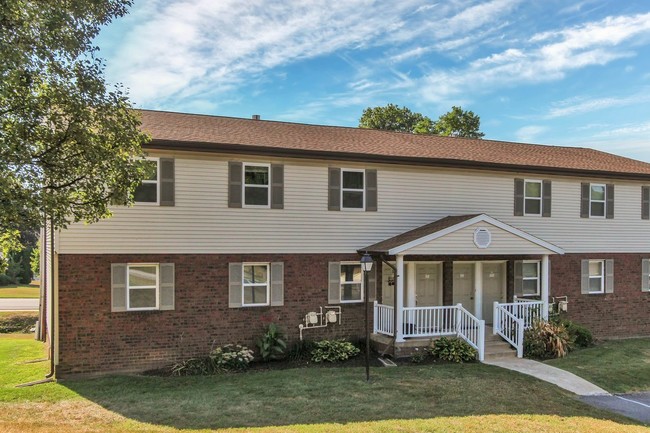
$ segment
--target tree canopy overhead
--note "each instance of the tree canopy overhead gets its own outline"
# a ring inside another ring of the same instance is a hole
[[[480,117],[471,111],[463,111],[461,107],[453,106],[450,111],[442,115],[435,121],[420,113],[412,112],[408,107],[400,107],[394,104],[389,104],[384,107],[369,107],[364,110],[359,121],[359,127],[364,128],[385,130],[418,134],[429,134],[473,138],[481,138],[485,135],[480,130]]]
[[[7,246],[19,229],[39,227],[45,214],[55,227],[64,227],[72,222],[81,221],[93,222],[110,215],[109,202],[128,204],[132,199],[132,193],[142,177],[144,168],[141,146],[148,138],[139,129],[140,123],[123,90],[118,86],[109,89],[104,80],[104,66],[92,41],[102,26],[127,13],[132,0],[95,0],[73,1],[35,0],[13,0],[0,2],[0,209],[0,229],[5,239],[0,239],[0,246]]]

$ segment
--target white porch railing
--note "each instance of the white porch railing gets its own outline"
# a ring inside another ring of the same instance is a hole
[[[516,349],[518,358],[523,357],[523,348],[524,330],[532,326],[535,321],[548,318],[544,317],[543,301],[532,301],[519,299],[515,299],[514,303],[502,303],[494,302],[493,321],[493,333],[499,335]]]
[[[402,313],[403,324],[402,337],[426,337],[449,336],[453,335],[462,338],[478,351],[479,361],[484,360],[485,322],[476,318],[459,304],[452,306],[410,307],[403,308]],[[374,332],[391,336],[395,333],[394,318],[394,307],[374,302]]]

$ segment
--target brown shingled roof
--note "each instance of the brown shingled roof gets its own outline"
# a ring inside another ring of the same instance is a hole
[[[145,110],[138,110],[142,118],[143,129],[151,134],[153,139],[148,146],[154,148],[181,149],[207,151],[237,151],[260,154],[266,153],[282,155],[385,162],[516,170],[523,171],[561,173],[571,175],[599,175],[650,180],[650,164],[635,160],[587,148],[540,145],[428,135],[422,135],[356,128],[314,125]]]

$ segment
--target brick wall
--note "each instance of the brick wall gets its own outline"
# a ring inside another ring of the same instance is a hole
[[[568,296],[568,318],[589,327],[596,337],[617,337],[650,336],[650,292],[641,292],[641,262],[643,258],[649,258],[650,254],[569,254],[551,258],[551,296]],[[581,294],[581,259],[614,259],[614,292],[610,294]]]
[[[299,339],[299,325],[308,311],[318,311],[318,307],[327,305],[327,271],[329,261],[358,260],[358,255],[302,255],[59,255],[59,289],[60,311],[59,362],[57,373],[59,377],[74,374],[119,371],[137,371],[164,366],[179,360],[208,353],[212,346],[241,342],[253,349],[255,340],[263,333],[266,325],[271,322],[279,324],[292,342]],[[128,262],[164,262],[175,263],[175,311],[111,312],[111,263],[124,263]],[[228,262],[284,262],[285,293],[285,305],[280,307],[253,307],[233,309],[228,307]],[[357,339],[364,336],[363,319],[363,304],[342,304],[342,324],[304,331],[305,338],[311,339],[343,337]]]

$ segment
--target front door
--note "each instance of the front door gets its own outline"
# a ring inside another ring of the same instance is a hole
[[[483,270],[482,285],[483,292],[482,309],[482,318],[489,324],[493,324],[493,304],[495,301],[500,302],[505,302],[506,291],[505,282],[505,263],[494,263],[484,262],[482,265]]]
[[[472,314],[474,314],[474,263],[453,263],[453,301],[454,305],[459,303]]]
[[[416,263],[415,267],[416,287],[416,306],[420,307],[440,305],[442,304],[442,296],[440,276],[441,276],[439,264],[422,263]]]

